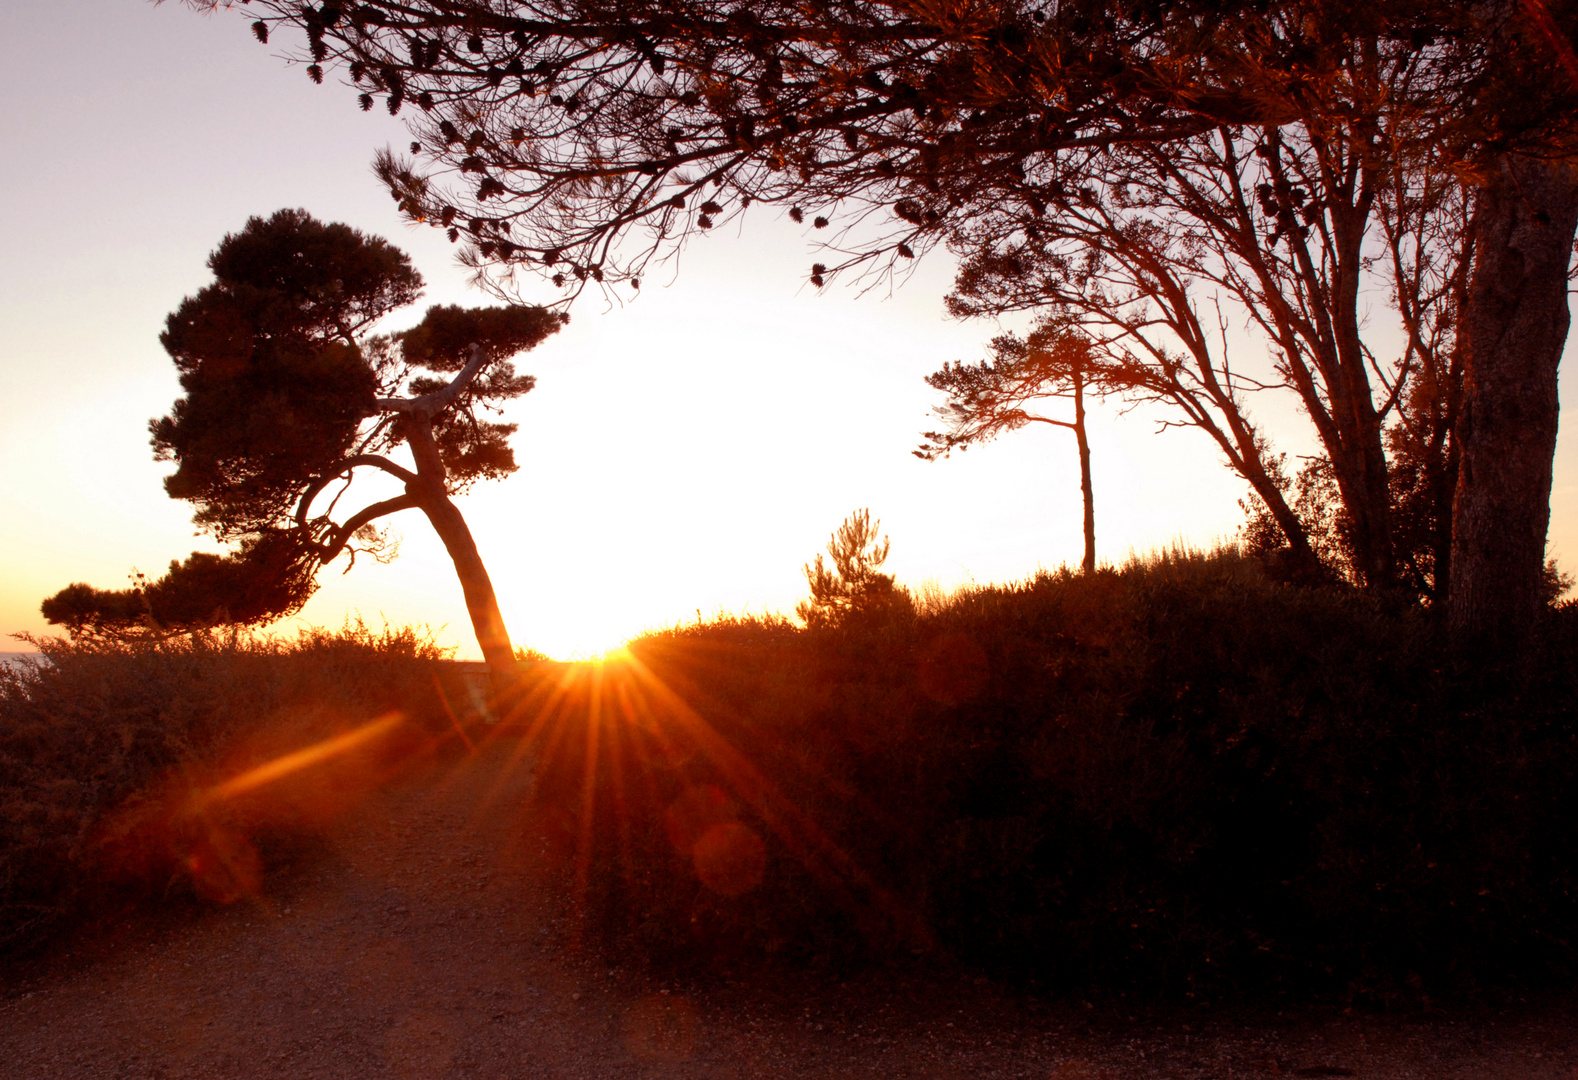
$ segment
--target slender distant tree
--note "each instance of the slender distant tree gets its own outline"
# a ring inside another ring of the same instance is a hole
[[[261,623],[298,609],[311,593],[316,572],[343,553],[389,557],[393,544],[376,523],[400,510],[419,509],[438,533],[455,566],[480,648],[497,677],[513,663],[511,645],[489,576],[454,498],[479,480],[502,478],[518,468],[507,440],[516,425],[487,420],[484,414],[532,390],[534,379],[516,373],[509,359],[558,330],[564,317],[539,307],[432,307],[416,328],[388,337],[370,332],[380,317],[417,299],[422,281],[404,254],[388,243],[339,224],[324,224],[302,210],[282,210],[225,237],[208,261],[216,279],[172,313],[160,340],[178,368],[184,395],[151,428],[156,456],[178,467],[164,482],[170,496],[194,503],[196,523],[237,550],[225,557],[197,553],[156,581],[114,592],[74,585],[44,603],[51,620],[103,632],[146,622],[177,630],[222,622]],[[404,492],[339,513],[355,478],[378,472],[402,485]]]
[[[1079,455],[1084,547],[1082,567],[1086,575],[1095,572],[1095,526],[1090,449],[1086,425],[1086,392],[1102,395],[1111,389],[1091,352],[1088,339],[1079,333],[1055,324],[1043,324],[1025,338],[1005,334],[992,341],[993,360],[977,364],[953,363],[927,377],[928,385],[949,395],[946,402],[934,411],[949,424],[945,431],[924,433],[925,443],[913,453],[925,460],[936,460],[1034,422],[1067,429],[1075,435]],[[1030,411],[1030,403],[1043,400],[1066,401],[1072,405],[1072,419],[1061,419]]]
[[[895,585],[893,575],[881,573],[879,568],[888,559],[890,539],[883,535],[879,541],[880,521],[871,521],[868,508],[850,514],[831,536],[826,550],[834,565],[829,569],[820,553],[803,568],[810,588],[811,597],[797,605],[796,614],[811,627],[839,625],[854,617],[879,613],[905,601],[906,594]]]

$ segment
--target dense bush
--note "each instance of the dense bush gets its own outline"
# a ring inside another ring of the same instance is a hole
[[[0,950],[35,947],[101,895],[118,871],[134,870],[157,887],[170,883],[171,859],[197,860],[205,853],[235,863],[234,850],[215,851],[214,811],[204,808],[205,836],[174,835],[175,798],[229,769],[233,771],[399,709],[412,730],[444,720],[434,689],[434,662],[442,653],[410,630],[377,635],[355,625],[338,634],[311,633],[293,642],[235,634],[112,643],[39,641],[45,662],[0,671]],[[222,893],[231,886],[210,875],[208,885]],[[163,831],[149,832],[156,819]]]
[[[922,952],[1047,986],[1147,986],[1169,992],[1277,987],[1405,996],[1567,977],[1572,969],[1574,850],[1578,611],[1554,610],[1530,650],[1504,663],[1452,655],[1426,611],[1387,611],[1360,593],[1283,587],[1265,579],[1255,561],[1227,552],[1208,557],[1174,555],[1087,577],[1064,572],[808,631],[774,620],[728,620],[648,636],[631,646],[631,663],[606,665],[592,694],[559,697],[552,719],[540,717],[539,795],[575,884],[585,928],[608,945],[663,965],[725,965],[778,954],[817,962]]]

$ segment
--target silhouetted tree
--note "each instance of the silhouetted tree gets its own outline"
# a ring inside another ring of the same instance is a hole
[[[812,282],[876,258],[891,267],[946,233],[954,220],[1020,190],[1046,205],[1045,167],[1066,151],[1160,144],[1244,125],[1274,130],[1320,109],[1305,134],[1363,131],[1379,112],[1393,118],[1377,148],[1393,163],[1440,146],[1475,192],[1474,325],[1466,361],[1458,505],[1466,513],[1457,554],[1477,567],[1452,582],[1483,601],[1453,603],[1459,623],[1489,626],[1523,602],[1527,589],[1472,586],[1494,563],[1526,585],[1537,577],[1542,554],[1532,538],[1548,500],[1548,428],[1554,430],[1557,259],[1524,248],[1536,232],[1551,252],[1571,245],[1566,192],[1578,93],[1570,38],[1578,7],[1574,3],[1309,0],[1116,4],[1106,1],[920,5],[759,3],[743,7],[725,0],[394,0],[318,6],[256,0],[254,32],[265,41],[286,22],[305,30],[307,73],[319,82],[330,58],[344,62],[365,107],[415,105],[412,152],[425,166],[384,155],[378,169],[408,214],[469,238],[469,259],[482,270],[542,269],[573,291],[588,281],[637,284],[650,259],[762,199],[818,226],[865,225],[839,234],[834,265],[813,264]],[[1361,409],[1332,464],[1362,547],[1367,581],[1392,574],[1380,421]],[[1506,490],[1529,509],[1496,541],[1493,516],[1471,508]],[[1411,78],[1377,99],[1371,74],[1402,54],[1419,58]],[[1365,366],[1349,332],[1336,328],[1337,367],[1350,376]],[[1499,418],[1500,402],[1541,413],[1526,440]],[[1299,235],[1303,206],[1275,189],[1272,215]],[[1354,278],[1351,265],[1332,280],[1345,293]],[[1351,256],[1353,229],[1336,243]]]
[[[868,509],[862,509],[846,518],[830,538],[827,550],[833,561],[832,569],[828,568],[821,554],[803,568],[811,591],[810,599],[797,605],[795,613],[811,627],[838,625],[853,617],[876,614],[908,601],[906,595],[895,586],[893,576],[878,571],[889,555],[890,541],[885,535],[878,541],[880,522],[871,521]]]
[[[1279,523],[1295,562],[1309,561],[1297,516],[1278,498],[1266,460],[1270,443],[1250,418],[1252,395],[1270,390],[1295,393],[1314,428],[1348,523],[1349,561],[1356,582],[1389,590],[1402,579],[1393,528],[1386,428],[1400,417],[1415,381],[1445,388],[1453,359],[1465,231],[1462,191],[1439,149],[1399,154],[1397,147],[1413,138],[1416,118],[1402,106],[1430,58],[1395,42],[1290,96],[1276,122],[1231,125],[1166,144],[1100,147],[1063,155],[1027,177],[1025,188],[991,207],[958,215],[953,242],[965,255],[952,305],[958,314],[981,315],[1047,307],[1083,327],[1111,358],[1156,369],[1152,381],[1178,385],[1160,396],[1212,437]],[[1405,329],[1400,348],[1379,345],[1369,307],[1385,290]],[[1228,356],[1227,325],[1245,322],[1269,348],[1265,364]],[[1356,102],[1341,124],[1331,121],[1343,100]],[[1343,50],[1327,45],[1322,56],[1329,64],[1344,58]]]
[[[534,346],[561,326],[563,317],[538,307],[432,307],[417,327],[389,337],[369,333],[378,318],[418,298],[422,280],[399,249],[343,225],[321,223],[302,210],[282,210],[225,237],[208,262],[216,279],[171,314],[161,341],[179,369],[184,395],[151,428],[156,456],[178,466],[164,483],[170,496],[194,503],[196,523],[239,550],[225,557],[196,553],[157,581],[112,593],[75,585],[44,603],[50,620],[104,632],[145,620],[167,628],[268,621],[295,610],[311,595],[316,571],[343,553],[389,557],[393,548],[375,523],[401,510],[420,509],[438,533],[456,568],[479,643],[493,671],[502,674],[513,663],[510,643],[491,582],[466,523],[451,498],[479,480],[504,477],[518,468],[507,441],[516,426],[483,419],[483,414],[531,390],[534,379],[516,373],[508,358]],[[396,479],[405,491],[342,515],[335,514],[355,478],[369,469]],[[403,446],[411,456],[407,466],[388,456]]]
[[[75,583],[42,602],[42,612],[48,623],[65,626],[74,637],[113,637],[151,633],[178,633],[215,625],[246,626],[268,623],[299,609],[315,591],[316,553],[304,547],[304,537],[292,529],[271,529],[242,539],[237,552],[226,555],[195,551],[186,561],[172,561],[166,573],[154,581],[139,572],[134,574],[132,588],[105,591],[84,583]]]
[[[1043,423],[1073,431],[1079,455],[1083,519],[1083,572],[1095,572],[1095,522],[1085,399],[1087,390],[1102,396],[1113,388],[1093,359],[1087,338],[1056,324],[1043,324],[1025,338],[1005,334],[992,341],[994,360],[973,365],[953,363],[926,378],[929,385],[948,394],[948,400],[934,411],[949,423],[946,431],[924,433],[925,442],[914,454],[926,460],[934,460],[1033,423]],[[1030,402],[1051,399],[1071,402],[1073,419],[1064,420],[1029,411]]]

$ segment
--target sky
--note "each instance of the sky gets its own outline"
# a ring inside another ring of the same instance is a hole
[[[907,282],[865,294],[837,284],[820,293],[804,282],[816,250],[807,230],[765,209],[690,245],[668,272],[648,276],[639,299],[616,306],[591,293],[577,301],[569,327],[517,361],[539,384],[509,411],[520,472],[459,499],[494,581],[514,642],[561,658],[595,656],[646,630],[731,613],[789,612],[808,593],[802,571],[849,512],[868,507],[893,543],[887,569],[908,586],[1012,582],[1081,558],[1078,464],[1071,435],[1042,424],[932,464],[911,456],[940,398],[922,380],[947,362],[984,360],[996,323],[951,321],[942,308],[954,268],[945,253],[927,255]],[[369,169],[375,149],[410,141],[397,119],[356,109],[354,93],[331,77],[320,87],[251,37],[239,12],[202,16],[179,4],[128,0],[53,0],[8,5],[0,68],[0,139],[8,149],[0,196],[0,635],[51,633],[37,605],[69,582],[122,588],[135,568],[156,577],[172,559],[219,547],[193,529],[189,505],[167,498],[148,445],[148,419],[164,414],[181,391],[157,337],[169,312],[210,280],[206,256],[250,217],[293,206],[386,238],[409,253],[428,284],[422,302],[388,317],[385,331],[415,324],[429,303],[485,304],[439,231],[405,223]],[[1090,420],[1099,558],[1109,562],[1178,542],[1204,547],[1234,536],[1246,490],[1199,431],[1157,431],[1159,412],[1096,406]],[[393,563],[332,564],[310,604],[274,629],[419,624],[462,657],[479,656],[452,567],[420,515],[392,518],[403,543]],[[1557,454],[1550,551],[1578,559],[1578,448],[1566,424]],[[1253,406],[1279,450],[1309,451],[1308,425],[1284,399]],[[1578,388],[1564,364],[1563,400]],[[31,646],[0,636],[0,651]]]

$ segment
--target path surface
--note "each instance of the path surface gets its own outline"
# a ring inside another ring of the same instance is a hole
[[[502,746],[383,790],[334,823],[321,849],[269,883],[266,897],[155,925],[135,921],[24,972],[11,971],[0,993],[0,1076],[8,1078],[466,1078],[553,1080],[616,1078],[1031,1078],[1035,1080],[1200,1079],[1281,1076],[1578,1079],[1578,1010],[1564,1004],[1525,1008],[1518,1016],[1393,1019],[1323,1013],[1290,1019],[1189,1013],[1132,1017],[1073,1004],[1016,1004],[985,985],[880,978],[852,985],[726,985],[702,993],[658,985],[565,953],[530,852],[518,842],[529,782]]]

